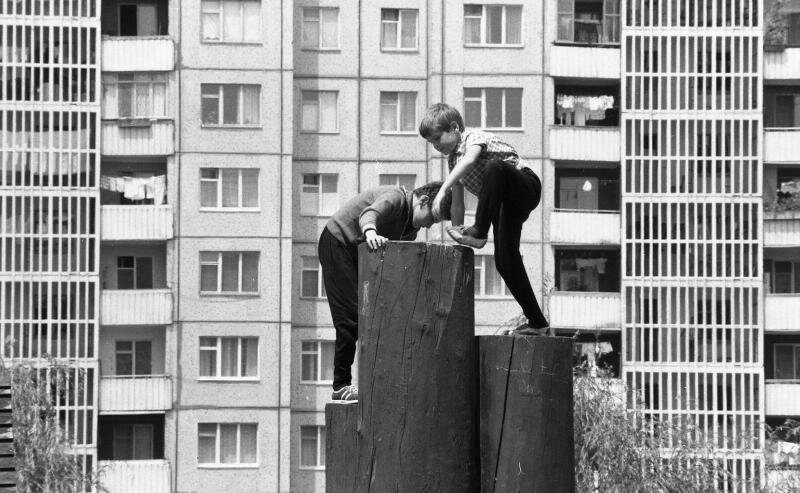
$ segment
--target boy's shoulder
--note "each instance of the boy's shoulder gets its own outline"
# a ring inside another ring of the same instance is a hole
[[[486,151],[514,151],[513,146],[512,146],[493,133],[479,129],[465,129],[462,140],[463,151],[468,145],[480,145]]]

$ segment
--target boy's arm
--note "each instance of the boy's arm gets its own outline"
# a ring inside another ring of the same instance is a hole
[[[459,226],[463,224],[465,211],[464,196],[464,188],[460,183],[456,183],[452,188],[451,217],[451,224],[454,226]]]
[[[447,191],[455,185],[458,181],[475,162],[480,154],[483,150],[483,146],[475,144],[468,146],[464,156],[455,167],[451,170],[440,189],[432,205],[432,210],[434,218],[437,222],[441,220],[441,215],[440,210],[441,206],[441,202]],[[462,208],[463,206],[463,197],[462,199]]]
[[[378,220],[398,216],[402,208],[402,202],[397,199],[401,196],[397,196],[384,194],[377,198],[377,200],[363,210],[359,217],[359,225],[362,232],[365,236],[368,246],[373,250],[384,246],[388,240],[377,231]]]

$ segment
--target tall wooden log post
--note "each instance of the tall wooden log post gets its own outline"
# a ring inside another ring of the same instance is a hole
[[[356,481],[358,476],[357,471],[358,462],[356,458],[358,451],[358,404],[354,401],[334,401],[326,404],[325,412],[326,432],[326,493],[353,493],[357,491]]]
[[[523,336],[478,336],[480,383],[480,414],[481,488],[482,493],[523,492],[571,493],[575,491],[572,376],[572,340],[568,338]]]
[[[359,423],[357,492],[470,492],[479,490],[477,357],[474,323],[473,251],[469,248],[411,242],[391,242],[383,252],[369,252],[364,244],[359,249],[359,339],[361,343],[359,363]]]

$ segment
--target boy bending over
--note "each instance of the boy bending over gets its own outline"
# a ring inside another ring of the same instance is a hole
[[[435,219],[432,210],[433,197],[439,197],[439,205],[449,211],[450,195],[441,191],[442,182],[433,182],[408,192],[404,187],[384,186],[366,190],[349,201],[331,217],[320,236],[318,250],[324,284],[336,334],[334,361],[333,400],[358,400],[358,388],[351,384],[351,371],[358,335],[358,258],[357,247],[359,243],[366,242],[371,250],[384,247],[388,240],[413,241],[421,227],[428,228],[441,219]],[[437,216],[448,218],[449,212]]]
[[[540,179],[531,169],[524,166],[514,148],[491,133],[466,128],[458,110],[444,103],[436,103],[429,108],[419,126],[419,133],[438,151],[448,156],[449,173],[433,202],[432,210],[436,221],[450,211],[452,226],[446,230],[456,242],[480,249],[486,244],[489,228],[493,227],[495,250],[494,256],[496,267],[515,299],[521,306],[529,322],[516,328],[514,334],[529,335],[547,335],[549,325],[540,308],[529,281],[519,250],[522,225],[540,202],[542,185]],[[464,227],[464,187],[478,197],[474,226]],[[452,188],[452,205],[445,203],[444,196]]]

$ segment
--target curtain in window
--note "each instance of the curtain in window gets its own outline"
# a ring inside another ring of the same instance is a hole
[[[506,89],[505,100],[505,126],[510,127],[522,127],[521,117],[522,95],[522,89]]]
[[[338,127],[337,103],[338,93],[334,91],[324,91],[319,93],[320,111],[320,126],[319,130],[324,131],[335,131]]]
[[[222,97],[223,97],[223,124],[236,124],[240,123],[239,118],[239,94],[241,86],[237,85],[224,85]]]
[[[221,339],[221,376],[226,377],[239,376],[237,372],[238,352],[238,347],[239,339],[237,338],[226,337]]]
[[[485,126],[489,128],[496,128],[503,127],[502,111],[503,105],[503,89],[485,89],[486,111],[486,119]]]
[[[220,37],[220,21],[218,13],[203,13],[203,39],[210,40],[218,40]],[[203,2],[206,3],[218,5],[218,2]]]
[[[257,463],[257,424],[240,424],[240,463]]]
[[[338,46],[338,9],[334,8],[325,8],[321,10],[321,47],[334,48]]]
[[[397,117],[398,93],[392,92],[382,92],[380,95],[380,125],[381,131],[397,131]]]
[[[239,254],[234,252],[222,252],[222,291],[235,292],[239,290],[238,284],[239,262]]]
[[[242,16],[242,2],[239,0],[225,0],[223,3],[223,39],[226,41],[240,41],[243,39],[242,27],[243,23]]]
[[[321,343],[322,357],[320,372],[321,374],[321,380],[333,380],[333,369],[334,347],[334,343],[326,341]]]
[[[242,292],[254,292],[258,291],[258,262],[259,256],[257,252],[248,252],[242,254]]]
[[[465,43],[472,44],[477,44],[481,42],[481,34],[480,29],[481,25],[482,9],[482,5],[465,5],[464,10],[465,20],[464,18],[465,30],[464,34],[465,38]]]
[[[414,131],[416,124],[416,117],[415,113],[416,101],[416,93],[410,92],[406,92],[402,93],[399,93],[400,103],[400,131]]]
[[[561,41],[574,41],[574,0],[558,0],[557,8],[558,22],[557,40]]]
[[[201,266],[201,291],[218,291],[218,264],[206,264]]]
[[[215,463],[216,461],[215,453],[216,445],[216,424],[206,423],[202,423],[198,425],[198,463]]]
[[[485,5],[484,9],[486,13],[486,43],[495,44],[499,44],[503,43],[502,34],[502,21],[503,5]]]
[[[506,38],[505,42],[509,44],[518,44],[522,43],[521,32],[521,26],[522,6],[506,6]]]
[[[301,379],[305,381],[315,380],[317,375],[317,363],[316,342],[302,342],[302,350],[303,352],[301,364],[302,365],[301,372]]]
[[[235,168],[229,168],[225,169],[221,169],[222,187],[222,207],[239,207],[238,199],[239,191],[238,193],[239,170]]]
[[[139,83],[135,85],[136,101],[136,108],[134,116],[139,117],[148,116],[152,116],[152,112],[150,104],[150,83]]]
[[[382,46],[388,48],[395,48],[397,43],[398,15],[398,9],[382,9]]]
[[[464,88],[464,114],[465,126],[470,127],[481,127],[482,125],[481,119],[482,107],[481,99],[482,97],[482,93],[481,89],[476,89]]]
[[[302,130],[307,131],[314,131],[318,130],[319,114],[319,101],[317,92],[304,91],[302,94],[302,111],[301,120]]]
[[[301,426],[301,440],[300,463],[301,466],[317,466],[317,428],[314,426]]]
[[[166,83],[156,83],[152,85],[152,116],[166,116]]]
[[[415,48],[417,44],[417,16],[418,14],[416,10],[404,10],[400,12],[401,40],[401,48]]]
[[[216,371],[216,350],[206,350],[200,349],[200,364],[199,375],[205,377],[212,377],[217,376]],[[217,343],[212,339],[211,345],[215,345]],[[203,338],[201,338],[201,347],[203,344]]]
[[[205,173],[212,170],[204,170],[200,172],[203,173],[202,178],[212,177],[217,179],[213,180],[201,180],[201,207],[218,207],[217,199],[218,176],[215,169],[213,176],[205,176]]]
[[[201,86],[202,114],[202,122],[205,124],[210,124],[214,125],[219,124],[219,94],[220,86],[215,84],[205,84]]]
[[[260,1],[244,1],[244,41],[256,42],[260,40]]]
[[[321,183],[321,213],[327,215],[333,214],[338,209],[338,175],[329,174],[327,175],[321,175]]]
[[[242,343],[243,347],[242,349],[241,366],[240,371],[242,376],[256,376],[258,373],[257,365],[258,353],[258,338],[249,337],[243,339]]]
[[[257,169],[241,169],[242,179],[242,202],[241,206],[246,207],[258,207],[259,170]]]
[[[237,463],[237,424],[220,424],[220,463]]]
[[[319,40],[320,38],[320,24],[319,20],[320,14],[320,9],[316,8],[303,8],[303,46],[309,48],[315,48],[320,46]]]
[[[258,124],[260,119],[260,87],[257,85],[245,85],[242,90],[243,92],[243,119],[242,124]]]

